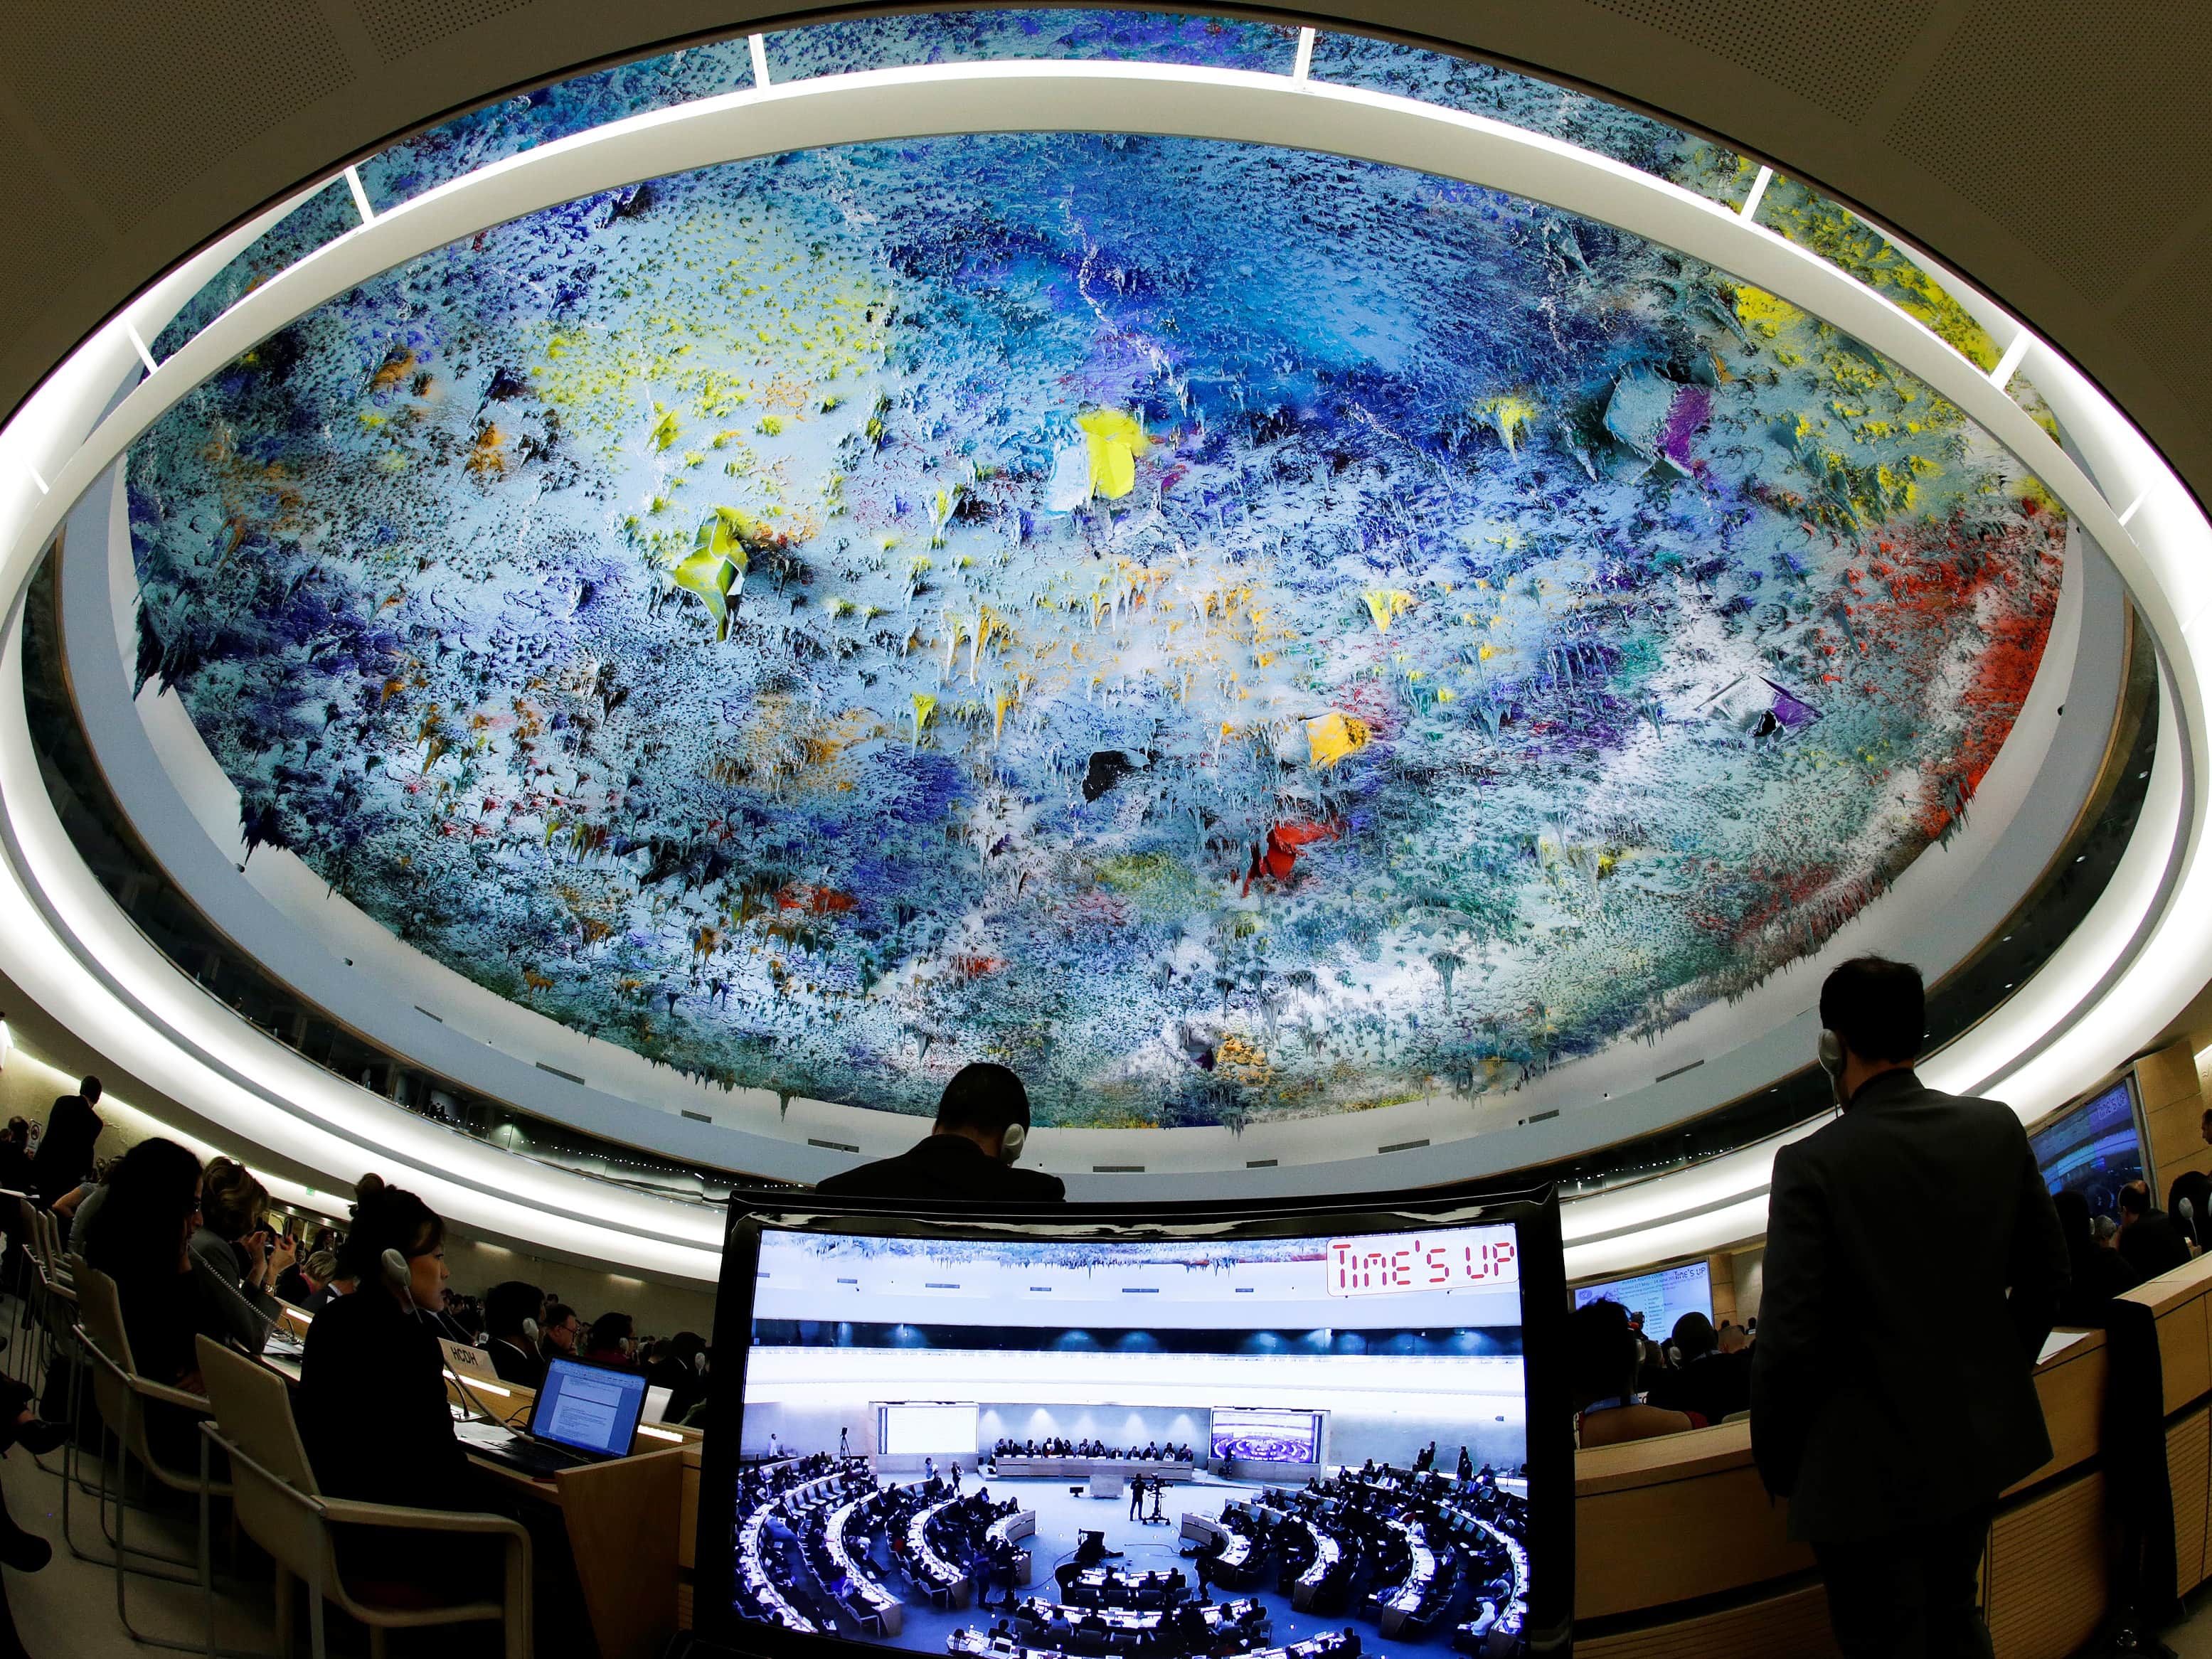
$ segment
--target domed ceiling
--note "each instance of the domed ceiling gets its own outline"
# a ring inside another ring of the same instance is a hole
[[[1236,1124],[1502,1087],[1741,992],[1814,948],[1956,823],[2027,694],[2057,596],[2063,526],[2037,483],[1948,403],[1856,342],[1724,274],[1594,223],[1457,183],[1319,155],[1197,141],[994,135],[805,153],[659,180],[493,228],[369,283],[265,343],[165,417],[129,459],[143,678],[173,689],[242,798],[249,842],[290,848],[351,901],[435,959],[552,1018],[704,1078],[920,1113],[967,1060],[1012,1064],[1050,1124]]]

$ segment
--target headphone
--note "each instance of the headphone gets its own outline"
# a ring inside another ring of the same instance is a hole
[[[1027,1126],[1017,1121],[1009,1124],[1003,1132],[1000,1159],[1009,1165],[1017,1163],[1026,1141]]]
[[[540,1328],[536,1319],[526,1316],[521,1322],[521,1331],[527,1340],[535,1345],[540,1339]]]
[[[411,1271],[408,1258],[396,1249],[387,1249],[380,1255],[380,1265],[386,1283],[404,1301],[411,1313],[416,1307],[411,1290]]]
[[[1843,1092],[1842,1075],[1846,1058],[1844,1045],[1839,1036],[1833,1030],[1823,1029],[1819,1036],[1816,1054],[1819,1066],[1829,1077],[1832,1095],[1838,1109],[1847,1106],[1848,1101]]]

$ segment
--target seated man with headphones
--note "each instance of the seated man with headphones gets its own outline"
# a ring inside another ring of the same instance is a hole
[[[818,1183],[817,1191],[831,1195],[1058,1203],[1066,1201],[1064,1183],[1047,1172],[1015,1168],[1025,1142],[1030,1119],[1030,1103],[1020,1079],[1009,1068],[988,1062],[967,1065],[953,1077],[944,1092],[932,1133],[903,1154],[852,1169]]]

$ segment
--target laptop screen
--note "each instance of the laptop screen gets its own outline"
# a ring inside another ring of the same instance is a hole
[[[579,1450],[607,1456],[624,1456],[630,1453],[645,1401],[646,1383],[638,1375],[556,1357],[549,1362],[544,1380],[533,1404],[529,1430],[533,1436]]]

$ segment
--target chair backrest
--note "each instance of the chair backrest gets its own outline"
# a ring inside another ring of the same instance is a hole
[[[41,1270],[51,1275],[58,1265],[58,1233],[51,1212],[43,1206],[27,1200],[26,1206],[29,1237],[33,1243],[33,1255]]]
[[[196,1340],[202,1374],[221,1437],[240,1453],[230,1460],[236,1517],[243,1529],[283,1568],[310,1583],[336,1583],[329,1528],[308,1502],[320,1494],[295,1421],[288,1384],[276,1373],[203,1334]]]
[[[77,1322],[88,1342],[95,1399],[104,1420],[133,1452],[144,1457],[143,1419],[137,1398],[128,1385],[128,1376],[136,1375],[136,1366],[123,1316],[118,1287],[110,1275],[91,1267],[80,1258],[71,1259],[76,1276]]]

